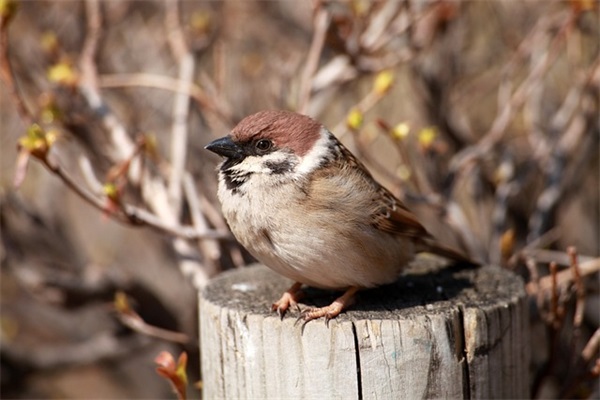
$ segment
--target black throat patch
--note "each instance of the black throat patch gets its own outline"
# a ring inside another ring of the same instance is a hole
[[[227,188],[231,190],[234,194],[239,192],[239,187],[246,182],[249,178],[251,174],[250,172],[244,172],[233,170],[232,168],[244,160],[241,158],[239,159],[228,159],[221,165],[220,169],[224,179]]]

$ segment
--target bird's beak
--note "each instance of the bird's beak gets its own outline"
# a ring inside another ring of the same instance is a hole
[[[229,136],[227,136],[214,140],[204,147],[204,148],[215,153],[221,156],[234,159],[243,158],[242,148],[235,143]]]

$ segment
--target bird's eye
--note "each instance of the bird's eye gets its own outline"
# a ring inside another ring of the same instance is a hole
[[[272,142],[269,140],[265,139],[261,139],[256,142],[255,146],[258,150],[263,152],[269,150],[272,146]]]

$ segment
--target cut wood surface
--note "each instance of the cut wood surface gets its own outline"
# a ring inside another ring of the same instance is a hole
[[[321,320],[311,321],[304,326],[296,321],[299,312],[293,310],[282,320],[270,311],[270,305],[293,283],[263,266],[254,266],[224,273],[212,281],[200,295],[200,324],[203,395],[205,399],[260,399],[264,398],[341,399],[492,398],[529,398],[529,355],[527,303],[522,281],[510,272],[496,267],[447,267],[430,259],[418,259],[395,284],[359,293],[356,304],[327,325]],[[300,307],[328,305],[339,293],[309,289]]]

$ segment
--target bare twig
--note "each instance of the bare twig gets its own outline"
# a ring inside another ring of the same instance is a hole
[[[192,177],[189,173],[185,173],[183,183],[184,191],[186,200],[189,207],[193,224],[197,229],[204,230],[210,230],[205,217],[202,213],[198,193]],[[221,256],[220,246],[217,240],[200,240],[198,244],[200,247],[204,256],[205,265],[209,276],[214,276],[219,270],[218,262]]]
[[[584,347],[581,353],[583,360],[587,362],[591,361],[594,356],[599,353],[600,345],[600,328],[598,328],[590,338],[587,343]]]
[[[148,73],[133,73],[131,74],[124,73],[120,74],[105,74],[98,77],[100,88],[140,87],[146,87],[171,91],[177,93],[182,93],[189,96],[203,108],[215,114],[222,122],[227,122],[229,118],[224,111],[222,111],[218,103],[208,96],[202,88],[193,82],[186,82],[176,78]]]
[[[567,250],[567,252],[571,260],[570,265],[574,279],[576,294],[576,305],[574,318],[573,323],[574,323],[574,327],[578,332],[580,328],[583,321],[583,317],[585,308],[585,289],[580,272],[579,268],[578,257],[575,247],[570,246]]]
[[[175,215],[180,215],[181,206],[182,184],[187,151],[188,133],[187,123],[189,110],[189,96],[180,89],[175,96],[173,107],[173,124],[171,134],[171,164],[168,190],[171,206]],[[179,65],[179,80],[181,89],[190,85],[192,81],[195,64],[194,58],[186,42],[179,20],[179,1],[165,1],[166,11],[165,21],[167,32],[168,41],[172,52]]]
[[[512,267],[517,263],[520,258],[525,256],[525,252],[526,253],[533,251],[537,248],[543,248],[548,246],[553,243],[560,238],[560,231],[557,229],[551,229],[539,237],[526,244],[520,251],[514,254],[508,261],[508,265]],[[533,255],[529,254],[530,258]],[[552,260],[549,258],[548,262]]]
[[[529,295],[535,295],[536,299],[536,303],[537,309],[542,319],[543,320],[547,321],[549,317],[547,312],[544,306],[544,294],[539,288],[539,283],[540,279],[537,264],[534,259],[530,257],[525,257],[525,264],[528,269],[530,276],[528,284],[530,288]]]
[[[113,145],[111,155],[114,161],[118,163],[127,158],[135,151],[135,146],[123,125],[104,102],[98,90],[96,70],[92,51],[85,51],[80,60],[81,68],[85,71],[80,82],[80,89],[90,107],[101,119]],[[158,177],[144,174],[148,176],[141,187],[143,199],[156,214],[156,221],[160,221],[162,227],[172,227],[178,225],[178,209],[174,209],[167,195],[167,188],[162,180]],[[197,250],[183,239],[176,237],[173,241],[173,246],[180,257],[179,266],[184,275],[193,275],[194,284],[198,287],[204,286],[208,279],[208,274],[199,263],[200,257]],[[101,22],[99,18],[96,25],[94,15],[99,15],[98,0],[89,0],[89,11],[92,15],[88,21],[91,25],[88,29],[85,48],[95,49],[95,43],[98,39]],[[141,177],[141,166],[139,162],[132,162],[128,172],[129,179],[138,182]],[[145,220],[149,219],[150,213],[138,211],[143,215]],[[184,97],[189,100],[188,96]]]
[[[588,261],[582,262],[579,265],[580,277],[584,277],[600,271],[600,258],[595,258]],[[575,278],[572,269],[566,269],[556,274],[556,284],[558,288],[564,288],[568,285],[572,284]],[[539,290],[546,295],[552,291],[552,277],[546,276],[539,280]],[[526,285],[527,292],[531,294],[536,294],[535,286],[530,283]]]
[[[314,30],[313,37],[306,63],[302,76],[297,111],[303,114],[307,112],[310,98],[312,83],[312,79],[317,69],[329,24],[330,15],[326,8],[327,7],[319,6],[314,17]]]
[[[561,320],[560,315],[559,293],[557,281],[557,265],[555,262],[551,262],[550,265],[551,292],[551,301],[550,324],[554,331],[556,331],[559,329]]]
[[[572,17],[567,13],[559,14],[561,25],[559,31],[553,39],[547,51],[530,70],[529,74],[513,92],[511,82],[508,76],[512,71],[513,74],[516,66],[512,63],[508,64],[505,71],[505,75],[498,92],[498,107],[499,111],[486,134],[474,145],[466,148],[455,155],[450,164],[451,172],[456,173],[465,168],[471,161],[484,155],[490,151],[494,145],[501,140],[516,109],[523,105],[529,94],[548,70],[558,55],[560,46],[564,41],[573,23]],[[556,18],[542,18],[535,26],[529,35],[523,42],[516,55],[526,52],[527,47],[537,42],[534,38],[543,30],[547,30]]]
[[[97,70],[95,61],[96,53],[102,29],[102,22],[100,10],[100,4],[98,0],[86,0],[87,31],[82,52],[79,61],[81,73],[81,78],[79,82],[79,89],[91,108],[101,119],[106,129],[108,130],[112,144],[111,153],[115,155],[116,160],[120,160],[125,159],[133,153],[135,146],[122,123],[117,118],[114,114],[110,112],[99,93],[98,88]],[[139,167],[135,162],[130,170],[130,178],[136,180],[139,176]]]
[[[22,118],[26,125],[30,125],[33,123],[34,119],[32,114],[27,107],[17,87],[10,61],[9,53],[8,30],[11,17],[3,16],[0,20],[0,79],[4,82],[21,118]]]
[[[120,210],[116,213],[111,209],[107,207],[106,198],[102,199],[92,194],[77,182],[61,168],[59,164],[54,164],[47,160],[40,160],[45,167],[58,177],[78,196],[86,202],[119,222],[132,226],[146,226],[171,235],[188,239],[198,239],[202,238],[219,239],[225,239],[230,238],[230,234],[226,231],[215,231],[213,230],[199,231],[194,228],[172,225],[165,222],[149,212],[131,205],[123,204]]]
[[[147,336],[173,342],[185,344],[189,342],[189,337],[184,333],[172,331],[151,325],[144,321],[139,314],[132,310],[126,313],[120,312],[117,313],[119,320],[126,326],[134,331]]]
[[[537,262],[544,263],[549,263],[555,261],[558,265],[565,266],[565,267],[570,266],[571,260],[567,253],[563,251],[550,250],[544,249],[537,249],[534,248],[530,249],[525,249],[521,250],[521,254],[528,257],[533,257]],[[594,257],[582,255],[579,255],[579,259],[580,263],[594,260]]]

